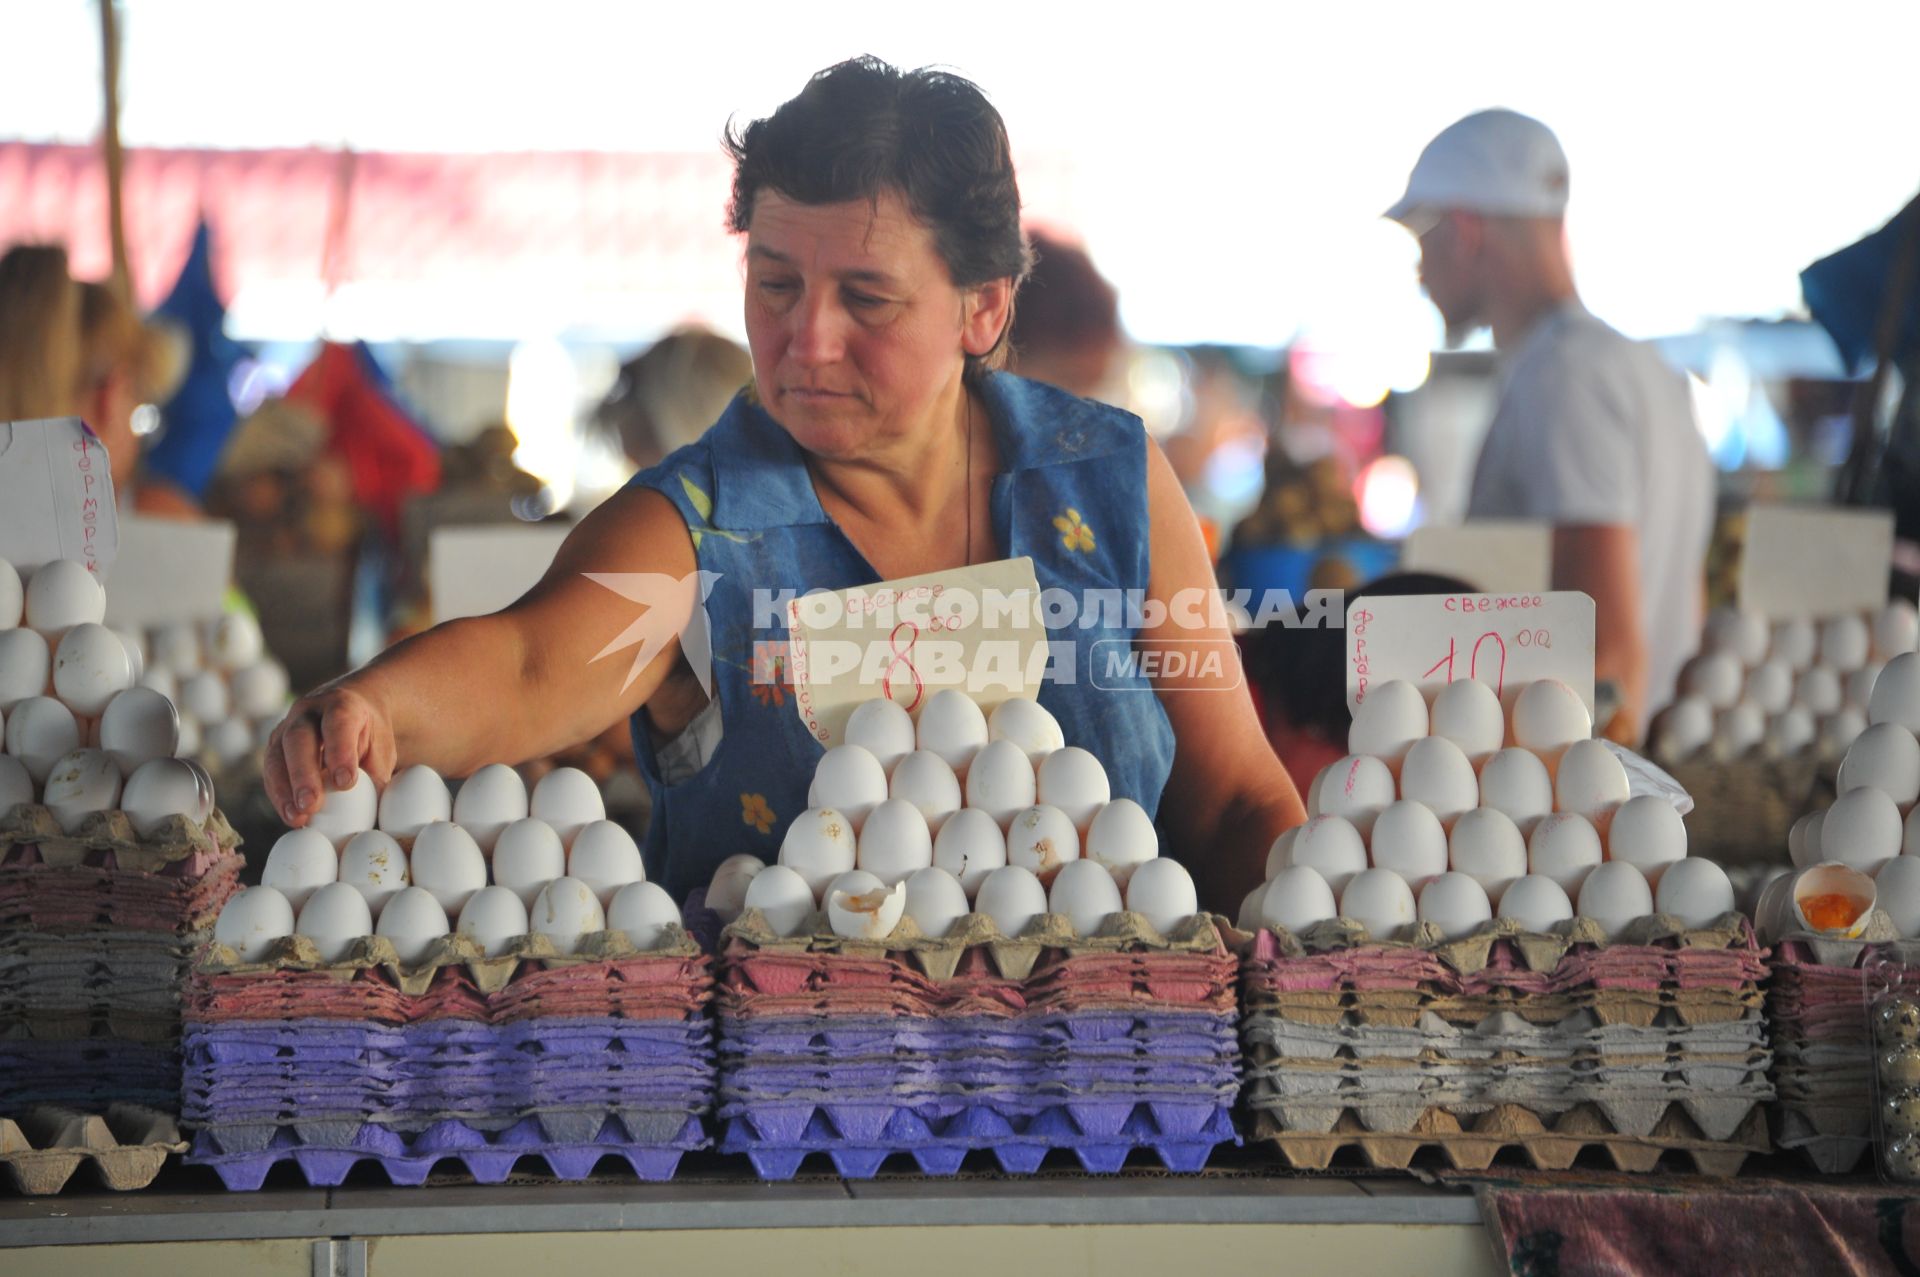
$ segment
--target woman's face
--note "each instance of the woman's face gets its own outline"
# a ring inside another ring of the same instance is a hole
[[[745,316],[758,394],[771,415],[808,451],[831,459],[858,456],[890,443],[917,438],[940,407],[958,404],[965,352],[979,347],[983,327],[991,323],[987,346],[999,329],[979,304],[983,290],[957,288],[937,251],[931,230],[913,217],[899,195],[827,205],[802,205],[770,190],[758,194],[747,236]]]

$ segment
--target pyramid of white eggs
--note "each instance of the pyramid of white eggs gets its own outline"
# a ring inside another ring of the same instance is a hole
[[[1837,798],[1828,809],[1803,816],[1789,832],[1789,853],[1799,874],[1835,863],[1872,878],[1873,906],[1887,913],[1902,937],[1920,937],[1920,652],[1894,656],[1878,673],[1869,697],[1864,727],[1848,744],[1836,775]],[[1783,875],[1770,883],[1755,912],[1777,932],[1793,929],[1782,925],[1796,875]]]
[[[1267,881],[1246,898],[1239,915],[1241,928],[1274,927],[1296,932],[1337,916],[1357,922],[1376,940],[1402,938],[1417,923],[1430,923],[1448,940],[1470,934],[1495,917],[1515,919],[1528,931],[1544,931],[1577,915],[1593,919],[1611,939],[1636,919],[1659,911],[1697,928],[1734,908],[1732,885],[1717,864],[1687,857],[1686,827],[1670,802],[1656,795],[1631,796],[1626,768],[1608,745],[1591,737],[1591,717],[1578,695],[1561,681],[1539,680],[1521,688],[1508,715],[1491,687],[1474,679],[1452,682],[1430,704],[1411,683],[1395,680],[1375,686],[1354,715],[1347,756],[1323,770],[1309,788],[1307,822],[1277,838],[1268,857]]]
[[[150,629],[145,636],[121,631],[121,636],[135,664],[137,684],[168,696],[179,706],[181,756],[200,758],[217,769],[227,769],[259,756],[290,701],[290,679],[285,667],[268,655],[258,622],[250,614],[228,613],[203,623],[179,622]]]
[[[786,830],[776,865],[739,855],[722,864],[707,895],[708,905],[728,920],[742,908],[758,908],[777,934],[794,935],[823,907],[836,935],[877,940],[890,935],[903,916],[912,918],[923,937],[942,938],[969,912],[988,916],[1004,936],[1015,937],[1048,912],[1065,917],[1079,936],[1095,935],[1110,915],[1131,910],[1165,935],[1198,911],[1195,886],[1182,865],[1160,857],[1154,822],[1134,800],[1112,797],[1105,767],[1091,751],[1067,744],[1052,713],[1029,698],[1004,700],[989,715],[961,690],[945,689],[930,697],[917,718],[884,697],[863,702],[849,717],[844,743],[828,750],[816,766],[807,808]]]
[[[309,939],[324,962],[338,962],[363,936],[385,937],[403,964],[416,964],[443,936],[468,936],[488,957],[498,957],[529,933],[546,936],[559,954],[574,954],[587,934],[619,930],[642,951],[657,947],[681,915],[664,889],[646,881],[640,850],[626,829],[606,818],[603,797],[589,775],[568,767],[548,772],[529,793],[519,773],[502,763],[476,770],[454,793],[433,769],[417,765],[398,772],[382,793],[363,770],[350,790],[330,793],[308,826],[282,834],[267,857],[260,885],[233,897],[216,921],[215,938],[248,962],[264,959],[277,940],[294,934]]]
[[[0,811],[1,816],[19,804],[38,802],[48,808],[63,831],[73,835],[94,813],[123,810],[140,838],[154,837],[177,815],[199,824],[211,817],[215,800],[211,781],[203,769],[181,757],[181,716],[169,694],[141,684],[133,646],[104,624],[106,592],[86,567],[71,560],[55,560],[37,569],[23,586],[12,565],[0,560]]]
[[[1764,618],[1729,608],[1716,609],[1707,620],[1700,650],[1681,671],[1678,697],[1659,717],[1652,753],[1663,762],[1682,763],[1701,755],[1723,762],[1755,754],[1770,758],[1790,758],[1813,752],[1824,758],[1838,758],[1867,725],[1868,699],[1882,665],[1915,649],[1920,635],[1920,616],[1911,602],[1896,598],[1875,614],[1844,613],[1817,620],[1799,618],[1768,624]]]

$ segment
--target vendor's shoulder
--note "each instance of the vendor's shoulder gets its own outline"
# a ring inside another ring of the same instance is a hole
[[[1148,436],[1141,418],[1130,412],[1096,400],[1080,397],[1052,385],[1006,373],[993,373],[983,380],[980,390],[990,409],[1002,420],[1007,436],[1013,441],[1016,454],[1011,460],[1016,468],[1085,460],[1104,455],[1143,456]]]

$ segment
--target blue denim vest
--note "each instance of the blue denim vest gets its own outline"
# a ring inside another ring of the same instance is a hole
[[[699,441],[681,449],[631,481],[662,492],[680,511],[693,535],[699,569],[718,575],[706,603],[712,650],[712,692],[722,719],[722,739],[702,768],[672,784],[665,780],[642,715],[632,720],[636,752],[654,798],[654,811],[644,851],[648,876],[678,898],[707,883],[719,862],[742,851],[773,862],[788,823],[805,809],[808,786],[823,747],[804,729],[784,675],[785,615],[754,617],[754,591],[841,589],[877,582],[878,575],[826,514],[815,493],[798,444],[743,392]],[[1001,557],[1032,556],[1040,588],[1068,591],[1078,603],[1086,591],[1145,591],[1150,576],[1145,431],[1134,415],[998,372],[980,384],[1003,466],[991,489],[992,522]],[[1143,674],[1102,666],[1094,686],[1094,653],[1134,639],[1127,611],[1083,609],[1048,638],[1077,648],[1073,682],[1045,681],[1037,698],[1059,720],[1067,743],[1089,748],[1106,764],[1114,796],[1132,798],[1153,815],[1170,770],[1175,744],[1166,712]]]

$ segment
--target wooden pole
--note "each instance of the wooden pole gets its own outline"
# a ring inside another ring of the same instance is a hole
[[[121,300],[130,305],[134,302],[125,232],[123,194],[124,160],[119,133],[120,44],[115,0],[99,0],[102,43],[102,64],[104,95],[103,148],[108,200],[108,224],[112,261],[110,285]]]

